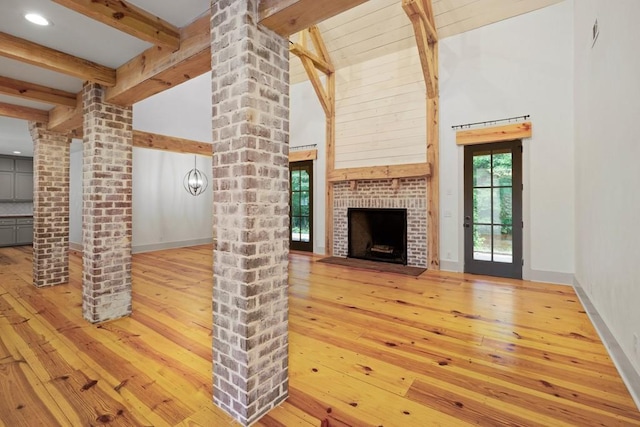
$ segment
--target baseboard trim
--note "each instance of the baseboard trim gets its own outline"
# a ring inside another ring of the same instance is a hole
[[[153,244],[132,246],[132,254],[158,251],[162,250],[193,246],[210,244],[214,241],[212,237],[210,238],[198,239],[182,241],[172,242],[165,242]]]
[[[591,321],[605,346],[607,350],[638,408],[640,411],[640,374],[634,367],[607,326],[577,279],[574,277],[573,282],[573,286]]]
[[[542,282],[565,285],[572,286],[574,279],[574,275],[571,273],[565,273],[549,271],[537,270],[531,270],[523,271],[523,279],[538,282]]]
[[[462,272],[460,264],[456,261],[442,260],[441,258],[440,263],[440,268],[442,271],[455,272]]]
[[[193,246],[209,244],[213,243],[213,238],[206,238],[202,239],[198,239],[173,242],[165,242],[154,244],[132,246],[132,254],[149,252]],[[81,253],[83,252],[83,245],[79,243],[71,242],[69,244],[70,250],[77,251]]]

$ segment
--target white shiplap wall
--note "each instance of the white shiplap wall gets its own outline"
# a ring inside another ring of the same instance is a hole
[[[418,54],[415,46],[336,70],[336,126],[335,165],[337,169],[346,168],[426,162],[426,92]]]

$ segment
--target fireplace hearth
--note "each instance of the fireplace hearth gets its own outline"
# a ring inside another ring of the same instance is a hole
[[[348,257],[407,265],[407,209],[402,209],[348,208]]]

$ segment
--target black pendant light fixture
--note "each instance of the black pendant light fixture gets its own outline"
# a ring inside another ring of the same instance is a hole
[[[206,175],[201,171],[197,169],[197,156],[194,156],[194,168],[189,171],[185,176],[183,180],[183,185],[186,191],[192,195],[197,196],[201,194],[205,191],[208,186],[208,180]]]

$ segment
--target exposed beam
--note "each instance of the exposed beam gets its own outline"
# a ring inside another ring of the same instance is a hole
[[[308,28],[308,32],[312,40],[313,45],[317,50],[320,57],[331,66],[332,73],[334,68],[331,63],[331,59],[330,55],[319,30],[317,26],[314,25]]]
[[[71,107],[75,107],[76,103],[76,94],[44,86],[14,79],[0,76],[0,93],[11,96],[57,105]]]
[[[469,145],[492,142],[507,141],[516,139],[529,138],[532,136],[532,123],[528,121],[519,123],[475,129],[463,130],[456,132],[456,145]]]
[[[317,159],[317,149],[313,149],[309,150],[289,151],[289,163],[295,162],[299,162],[304,161],[313,160]]]
[[[180,45],[180,32],[179,28],[144,10],[122,0],[53,0],[54,2],[128,34],[155,45],[163,46],[171,50],[177,50]]]
[[[82,130],[83,122],[81,93],[76,94],[76,103],[75,108],[62,106],[58,106],[50,110],[49,113],[48,129],[53,131],[62,133],[74,131],[78,129]]]
[[[440,270],[440,184],[439,129],[440,108],[439,101],[439,83],[438,75],[439,65],[438,61],[439,55],[439,43],[436,41],[429,45],[429,53],[433,61],[432,75],[434,87],[434,95],[427,97],[427,161],[431,167],[431,173],[427,180],[427,265],[430,270]],[[432,10],[431,4],[431,0],[423,0],[429,10]]]
[[[181,138],[163,135],[147,132],[137,130],[133,130],[133,146],[137,147],[153,149],[179,153],[194,154],[206,156],[212,156],[212,143],[202,142]]]
[[[416,42],[420,59],[428,97],[432,98],[437,95],[436,91],[437,83],[437,71],[434,64],[433,51],[433,45],[437,40],[437,36],[433,36],[430,40],[428,26],[429,22],[421,6],[414,0],[403,0],[402,7],[409,18],[413,26]]]
[[[290,52],[302,59],[302,55],[306,57],[312,62],[314,67],[319,70],[326,74],[335,72],[334,68],[331,64],[327,63],[324,59],[306,49],[301,45],[293,42],[290,46]]]
[[[432,270],[440,270],[440,264],[440,199],[439,172],[440,168],[439,155],[439,97],[427,98],[427,161],[432,169],[427,181],[427,267]],[[437,52],[435,60],[437,61]]]
[[[105,86],[115,86],[116,74],[115,70],[93,62],[73,56],[63,52],[53,49],[1,32],[0,33],[0,55],[13,59],[89,81],[101,84]]]
[[[365,2],[367,0],[327,0],[323,1],[317,0],[261,0],[259,3],[259,23],[286,37],[303,30],[313,25]]]
[[[418,163],[414,164],[406,164],[383,166],[363,167],[339,169],[334,169],[332,173],[327,179],[331,182],[351,181],[358,180],[385,179],[407,178],[416,177],[427,177],[431,175],[431,166],[427,163]]]
[[[294,43],[290,45],[290,52],[299,57],[315,92],[327,117],[334,115],[335,110],[333,96],[329,91],[329,85],[327,80],[327,89],[323,84],[318,72],[319,70],[328,77],[335,72],[333,65],[329,56],[325,45],[318,29],[314,27],[301,31],[299,44]],[[313,44],[316,51],[320,53],[323,57],[313,54],[307,47],[307,36],[310,36]]]
[[[426,87],[427,97],[427,125],[427,163],[430,168],[430,173],[427,178],[427,264],[429,269],[440,270],[440,235],[439,226],[440,222],[439,171],[439,95],[438,72],[438,40],[431,0],[402,0],[402,7],[412,23]]]
[[[0,102],[0,116],[8,117],[43,123],[47,123],[49,116],[48,111],[27,107],[21,106]]]
[[[334,66],[321,34],[317,27],[313,25],[300,33],[300,49],[295,49],[291,52],[300,58],[325,113],[326,122],[325,175],[325,255],[333,255],[333,238],[334,222],[333,207],[334,193],[333,184],[329,179],[335,169],[335,130],[336,121],[335,110],[335,95],[336,91]],[[319,55],[312,55],[319,59],[314,62],[311,52],[307,48],[307,37],[310,37],[315,50]],[[326,74],[326,86],[322,85],[318,70]]]
[[[317,95],[321,105],[326,115],[331,115],[333,111],[332,103],[328,95],[325,90],[322,82],[311,59],[304,55],[301,55],[300,59],[305,70],[309,78],[313,88]]]
[[[181,39],[180,50],[173,52],[168,49],[160,47],[152,47],[117,69],[117,84],[107,90],[106,101],[121,105],[130,105],[134,103],[191,79],[211,70],[210,39],[210,14],[206,14],[181,30]]]
[[[332,114],[326,117],[326,138],[325,163],[326,161],[325,172],[326,176],[325,187],[325,254],[329,256],[333,255],[333,249],[334,215],[333,211],[334,201],[334,191],[333,184],[328,180],[335,169],[335,155],[336,123],[335,105],[336,97],[336,82],[335,73],[332,73],[327,76],[327,92],[330,96],[332,107]]]

